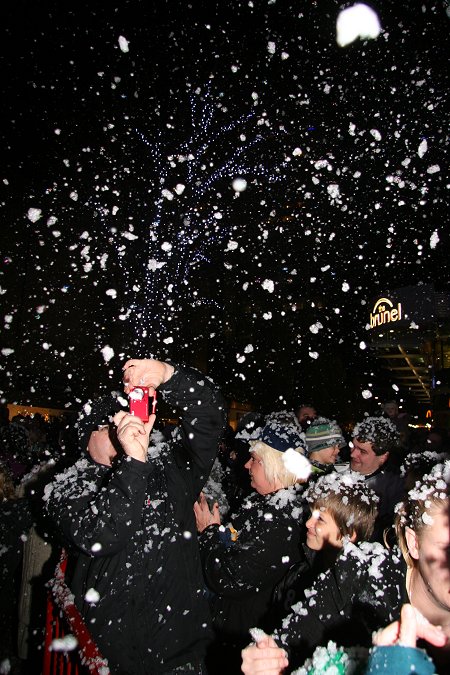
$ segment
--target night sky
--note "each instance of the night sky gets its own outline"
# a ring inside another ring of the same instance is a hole
[[[0,282],[3,320],[0,388],[6,401],[78,408],[87,397],[120,386],[120,368],[125,357],[150,355],[205,366],[229,397],[271,410],[313,398],[325,413],[344,416],[350,411],[373,411],[376,402],[360,395],[369,388],[375,395],[393,397],[373,360],[366,328],[371,299],[383,290],[430,282],[449,293],[447,204],[448,66],[450,14],[447,1],[373,2],[383,30],[377,38],[339,47],[336,41],[336,16],[350,2],[274,0],[128,1],[101,3],[19,2],[2,4],[1,179],[2,262]],[[236,191],[235,178],[246,179],[246,190]]]

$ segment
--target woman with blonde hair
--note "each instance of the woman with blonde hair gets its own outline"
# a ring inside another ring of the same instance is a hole
[[[249,473],[253,492],[245,499],[238,512],[232,515],[230,525],[222,527],[217,504],[210,510],[204,496],[194,507],[199,533],[199,543],[205,581],[210,597],[216,639],[211,652],[211,659],[207,665],[210,672],[239,672],[240,651],[247,642],[249,628],[262,622],[270,606],[274,588],[292,564],[299,560],[301,555],[302,514],[301,487],[296,473],[292,472],[283,459],[293,453],[309,468],[309,463],[304,456],[304,440],[299,426],[280,419],[272,419],[258,431],[250,444],[250,458],[245,466]]]

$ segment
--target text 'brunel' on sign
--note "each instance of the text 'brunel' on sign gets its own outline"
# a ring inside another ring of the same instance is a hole
[[[388,298],[379,298],[376,302],[372,311],[370,314],[370,326],[371,328],[399,321],[402,319],[402,306],[399,302],[395,308],[393,304]]]

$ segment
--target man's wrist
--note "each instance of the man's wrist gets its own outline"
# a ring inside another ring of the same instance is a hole
[[[164,367],[163,384],[164,384],[170,380],[173,375],[175,371],[175,370],[174,366],[169,363],[163,362]]]

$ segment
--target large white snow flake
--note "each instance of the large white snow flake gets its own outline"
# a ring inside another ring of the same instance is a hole
[[[153,271],[157,271],[155,270],[159,269],[167,263],[163,262],[159,262],[155,259],[150,259],[148,262],[147,266],[148,270]]]
[[[42,210],[37,208],[30,208],[29,210],[28,208],[27,216],[30,221],[34,223],[35,222],[42,217]]]
[[[430,237],[430,248],[434,249],[436,247],[439,242],[439,237],[438,232],[439,231],[435,230]]]
[[[245,179],[241,178],[235,178],[232,182],[232,186],[236,193],[237,192],[244,192],[247,187],[247,182]]]
[[[262,287],[263,289],[269,291],[267,292],[273,293],[274,289],[274,282],[271,280],[267,279],[262,282]]]
[[[227,249],[225,250],[229,251],[236,250],[238,247],[238,243],[232,240],[230,240],[229,242],[228,240]]]
[[[307,480],[311,473],[311,465],[307,458],[302,454],[292,448],[290,448],[282,454],[282,460],[285,467],[289,472],[294,474],[299,480]]]
[[[118,40],[119,44],[119,46],[122,52],[125,53],[129,52],[129,43],[127,39],[123,36],[119,36]]]
[[[100,598],[100,595],[97,590],[91,587],[87,591],[85,595],[85,600],[90,603],[94,604],[98,602]]]
[[[427,139],[423,139],[420,144],[418,150],[418,154],[421,159],[427,151],[428,149]]]
[[[114,350],[108,345],[107,345],[101,349],[101,352],[104,359],[106,363],[108,363],[114,355]]]
[[[362,392],[362,396],[364,399],[368,399],[372,397],[373,394],[372,393],[370,390],[363,390]]]
[[[372,39],[377,38],[381,31],[381,27],[379,19],[377,15],[373,9],[362,3],[356,3],[356,4],[341,11],[337,18],[336,29],[336,39],[339,46],[343,47],[353,42],[358,38],[365,39]]]
[[[319,330],[323,328],[323,326],[319,321],[309,327],[309,330],[312,332],[310,333],[316,334],[320,331]]]
[[[60,651],[64,652],[71,651],[77,648],[78,642],[75,636],[70,633],[62,638],[54,638],[51,644],[49,648],[53,651]]]

